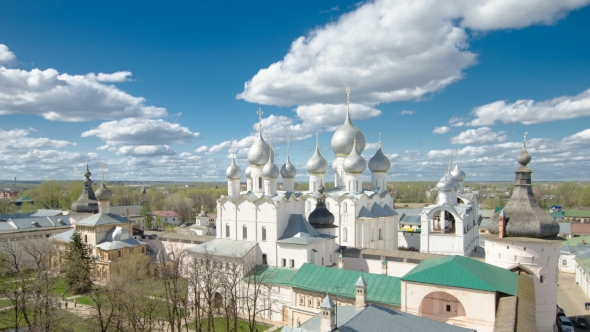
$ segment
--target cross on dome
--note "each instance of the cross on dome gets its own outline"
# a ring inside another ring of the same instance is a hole
[[[101,162],[99,166],[101,170],[102,182],[104,182],[104,174],[106,166],[104,163],[105,162]]]

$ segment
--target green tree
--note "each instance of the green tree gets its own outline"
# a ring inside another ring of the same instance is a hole
[[[66,261],[66,265],[65,278],[70,291],[71,291],[75,294],[83,294],[89,292],[91,289],[92,284],[91,277],[91,260],[86,246],[82,240],[79,232],[74,231],[69,244],[65,259]]]
[[[144,218],[145,222],[144,224],[147,229],[151,229],[153,227],[153,223],[154,219],[152,215],[152,211],[148,203],[144,203],[140,212],[140,213]]]

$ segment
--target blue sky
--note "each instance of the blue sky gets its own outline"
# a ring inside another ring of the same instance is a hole
[[[56,4],[38,1],[3,2],[0,12],[0,179],[79,179],[87,161],[98,176],[98,163],[107,163],[107,180],[222,181],[229,162],[229,141],[236,138],[237,164],[245,170],[245,156],[256,128],[258,107],[264,110],[264,138],[271,136],[279,165],[286,159],[286,138],[291,137],[291,159],[298,168],[298,181],[306,181],[304,165],[312,153],[317,132],[324,157],[330,161],[335,157],[329,146],[332,133],[345,118],[346,86],[351,88],[351,115],[370,143],[362,154],[370,159],[381,132],[383,149],[393,162],[389,180],[437,180],[443,173],[447,156],[458,150],[461,164],[470,181],[512,180],[524,131],[528,132],[528,145],[536,180],[589,180],[590,119],[590,0],[457,0],[441,2],[422,0],[377,0],[373,2],[333,1],[302,1],[290,4],[276,1],[191,3],[125,2],[104,1],[99,3],[63,1]]]

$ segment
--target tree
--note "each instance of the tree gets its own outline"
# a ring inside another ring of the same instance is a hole
[[[91,277],[91,265],[92,261],[88,253],[86,245],[84,244],[78,231],[74,231],[68,246],[68,250],[65,257],[65,276],[68,287],[74,294],[83,294],[89,292],[91,289],[92,284]]]
[[[140,212],[140,213],[144,218],[144,222],[145,228],[150,229],[154,227],[153,223],[154,219],[152,215],[152,211],[148,203],[144,203]]]
[[[165,206],[166,208],[174,211],[178,214],[179,218],[183,223],[192,220],[193,216],[193,202],[191,199],[183,197],[178,194],[172,194],[165,199]]]

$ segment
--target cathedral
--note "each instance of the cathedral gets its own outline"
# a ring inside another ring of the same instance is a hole
[[[325,175],[329,166],[328,161],[321,154],[318,142],[312,155],[305,165],[309,178],[309,191],[295,191],[295,177],[297,173],[288,153],[286,162],[279,168],[275,163],[274,152],[263,136],[261,111],[258,136],[249,149],[247,156],[249,165],[245,171],[247,186],[246,191],[241,191],[242,172],[233,159],[226,172],[228,183],[228,195],[220,198],[217,204],[218,217],[216,221],[217,238],[221,240],[235,240],[257,242],[262,254],[258,260],[263,264],[271,266],[298,268],[306,263],[324,266],[336,265],[339,250],[345,247],[384,249],[397,249],[398,216],[393,208],[393,199],[386,189],[387,173],[392,165],[383,152],[380,143],[377,152],[368,162],[362,155],[366,142],[364,134],[352,123],[349,106],[343,124],[333,135],[330,146],[335,154],[332,166],[335,175],[333,188],[325,189]],[[368,167],[372,174],[371,189],[363,187],[363,173]],[[279,175],[283,182],[282,191],[277,190]]]

